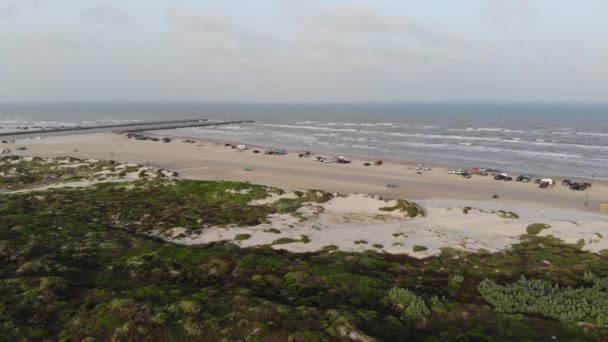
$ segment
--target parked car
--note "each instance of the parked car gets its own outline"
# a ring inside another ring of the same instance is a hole
[[[348,158],[343,156],[340,156],[336,158],[337,163],[346,164],[352,163],[351,162]]]
[[[527,175],[521,175],[516,178],[516,181],[523,182],[530,182],[532,178],[531,176]]]
[[[497,175],[493,177],[495,178],[493,179],[498,180],[502,180],[506,177],[504,175],[500,174]]]
[[[581,184],[587,189],[591,188],[592,186],[592,184],[587,182]]]
[[[467,172],[463,172],[465,173],[462,173],[462,177],[467,178],[471,178],[471,174]]]
[[[425,166],[424,169],[424,171],[430,171],[432,168],[429,166]]]
[[[272,150],[267,150],[263,153],[266,155],[273,155],[274,153],[274,151]]]
[[[326,158],[321,161],[323,163],[335,163],[338,161],[334,158]]]
[[[459,175],[463,175],[461,174],[465,173],[465,170],[461,169],[457,169],[459,170],[456,170],[456,174]]]
[[[452,169],[449,169],[448,172],[448,174],[456,174],[456,170]]]
[[[534,182],[534,184],[541,184],[541,179],[535,179]]]
[[[370,166],[371,166],[371,163],[367,162],[363,164],[365,165],[363,166],[367,166],[365,167]]]
[[[507,176],[502,180],[507,181],[511,181],[514,179],[511,177]]]
[[[379,160],[375,162],[374,165],[377,166],[383,165],[383,161],[381,160]]]
[[[260,152],[259,150],[253,150],[252,153],[257,154],[261,153]]]
[[[572,181],[568,180],[563,180],[562,183],[563,186],[568,186],[572,185]]]
[[[541,182],[539,185],[539,188],[546,189],[544,188],[548,188],[549,184],[550,183],[545,182]]]
[[[577,183],[573,183],[570,185],[570,189],[573,190],[577,191],[581,191],[585,190],[585,186],[584,188],[581,184]]]

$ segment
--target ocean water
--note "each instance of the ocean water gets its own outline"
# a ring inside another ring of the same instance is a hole
[[[167,104],[0,104],[0,131],[9,131],[24,125],[61,126],[188,118],[206,118],[214,120],[243,119],[257,121],[253,124],[178,129],[168,133],[184,136],[217,139],[272,147],[318,151],[333,154],[359,155],[469,166],[489,167],[526,172],[536,175],[556,175],[590,177],[608,179],[608,105],[556,104],[418,104],[398,105],[362,104],[291,105],[241,104]]]

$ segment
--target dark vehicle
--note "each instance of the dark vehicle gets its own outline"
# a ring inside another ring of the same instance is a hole
[[[525,176],[521,175],[517,177],[516,180],[516,181],[521,182],[524,180]]]
[[[570,189],[573,190],[578,191],[582,191],[586,189],[580,184],[578,183],[573,183],[570,185]]]
[[[261,153],[260,152],[259,150],[253,150],[252,153],[257,154]]]
[[[371,166],[371,164],[369,163],[364,163],[364,166],[368,167],[366,166]]]
[[[270,150],[268,150],[263,153],[266,155],[273,155],[274,153],[274,151]]]
[[[544,188],[548,188],[549,184],[548,182],[542,182],[539,184],[539,188],[546,189]]]
[[[587,182],[583,183],[582,182],[582,186],[583,186],[587,189],[591,188],[592,186],[592,184]]]
[[[504,175],[498,174],[500,175],[497,175],[493,178],[496,180],[504,180],[506,177]]]
[[[232,145],[229,143],[224,143],[226,144],[223,146],[227,147]]]
[[[276,155],[285,155],[288,153],[284,150],[277,150],[273,153]]]
[[[383,165],[383,161],[381,160],[379,160],[375,162],[374,165],[377,166]]]
[[[563,180],[562,183],[563,186],[571,186],[572,184],[573,183],[569,180]]]
[[[511,181],[514,179],[511,177],[507,176],[506,178],[505,176],[503,180],[506,181]]]
[[[462,177],[467,178],[471,178],[471,174],[466,172],[464,173],[462,173]]]
[[[531,181],[532,179],[532,177],[530,176],[524,176],[523,180],[521,181],[527,183]]]
[[[535,179],[534,182],[534,184],[541,184],[542,180],[541,182],[541,179]]]

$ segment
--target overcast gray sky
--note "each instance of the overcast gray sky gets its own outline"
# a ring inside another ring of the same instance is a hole
[[[179,0],[0,0],[0,101],[165,101],[236,102],[461,101],[600,101],[608,101],[608,1],[602,0],[415,0],[371,0],[367,1],[309,0],[233,0],[211,1]]]

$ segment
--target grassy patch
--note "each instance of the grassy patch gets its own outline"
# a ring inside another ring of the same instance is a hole
[[[428,248],[424,246],[416,245],[413,247],[413,251],[416,252],[423,252],[428,250]]]
[[[399,211],[406,214],[407,217],[413,218],[421,216],[425,216],[424,210],[418,205],[416,203],[401,199],[397,199],[395,206],[389,207],[381,207],[380,210],[390,212]]]
[[[497,215],[502,218],[509,219],[519,219],[519,215],[513,212],[501,210],[497,211],[499,212],[496,212]]]
[[[277,234],[281,234],[281,231],[275,228],[268,228],[270,229],[265,229],[264,232],[269,233]]]
[[[329,246],[325,246],[321,249],[326,252],[332,251],[334,251],[338,250],[338,247],[334,245],[327,245]]]
[[[527,233],[531,235],[535,235],[539,234],[542,230],[547,229],[549,229],[551,226],[547,224],[539,223],[533,223],[535,224],[530,224],[526,229]]]
[[[249,234],[237,234],[234,238],[234,240],[238,241],[247,240],[251,238],[251,235]]]
[[[273,241],[271,245],[277,245],[293,243],[300,242],[302,241],[298,239],[288,238],[281,238]]]
[[[368,244],[368,242],[364,240],[358,240],[354,242],[354,243],[358,245],[361,244]]]

